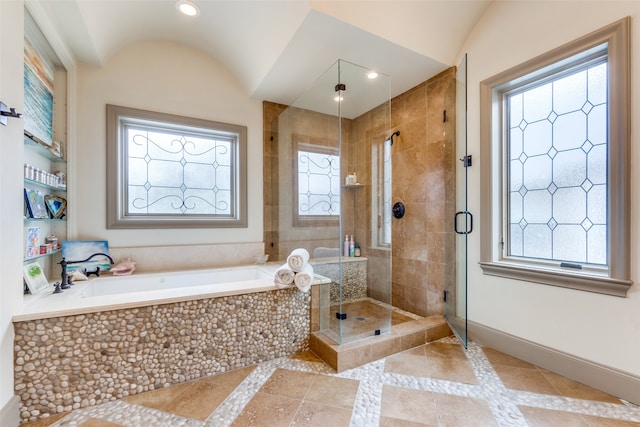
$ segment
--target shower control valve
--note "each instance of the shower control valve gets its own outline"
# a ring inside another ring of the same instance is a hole
[[[403,217],[405,213],[405,207],[403,203],[401,202],[396,202],[393,206],[392,211],[395,218],[399,219]]]

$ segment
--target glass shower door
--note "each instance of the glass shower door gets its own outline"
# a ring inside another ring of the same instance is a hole
[[[467,198],[467,176],[468,168],[472,166],[472,158],[467,152],[467,56],[465,55],[456,72],[456,154],[455,158],[456,184],[456,213],[454,219],[454,227],[456,238],[456,256],[455,279],[445,288],[445,316],[453,331],[466,348],[467,345],[467,280],[468,236],[473,230],[473,215],[468,211]]]

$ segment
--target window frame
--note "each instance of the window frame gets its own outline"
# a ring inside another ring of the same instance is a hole
[[[195,118],[106,104],[107,116],[106,122],[107,132],[107,229],[147,229],[170,228],[247,228],[247,127],[243,126]],[[126,210],[127,172],[126,151],[123,146],[123,122],[149,122],[149,128],[154,122],[168,129],[191,131],[208,134],[220,133],[235,139],[234,145],[235,168],[232,178],[232,206],[230,215],[177,214],[128,214]]]
[[[627,17],[485,80],[480,83],[481,195],[481,256],[480,265],[484,274],[531,282],[616,296],[625,297],[632,284],[630,277],[630,131],[630,18]],[[586,57],[603,44],[607,44],[609,127],[608,137],[607,214],[607,233],[608,251],[606,268],[587,268],[580,270],[560,267],[559,262],[527,261],[507,257],[504,246],[505,225],[509,219],[504,216],[506,202],[503,196],[508,195],[507,181],[503,148],[506,137],[504,95],[510,88],[554,74],[575,61],[575,57],[582,54]]]

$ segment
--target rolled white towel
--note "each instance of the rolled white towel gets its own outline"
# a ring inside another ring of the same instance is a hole
[[[278,288],[282,288],[290,286],[294,281],[295,272],[291,270],[287,264],[284,264],[278,268],[275,273],[274,278],[274,283]]]
[[[295,273],[294,282],[300,291],[304,292],[308,292],[312,283],[314,279],[314,274],[313,267],[309,264],[307,264],[303,271]]]
[[[293,250],[287,258],[287,263],[289,267],[295,272],[299,272],[304,270],[309,260],[309,254],[307,250],[303,248],[298,248]]]

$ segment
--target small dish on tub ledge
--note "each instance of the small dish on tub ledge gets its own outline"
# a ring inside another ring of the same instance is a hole
[[[267,254],[263,254],[265,255],[255,255],[251,258],[253,259],[255,264],[261,265],[266,263],[268,259],[269,255]]]

